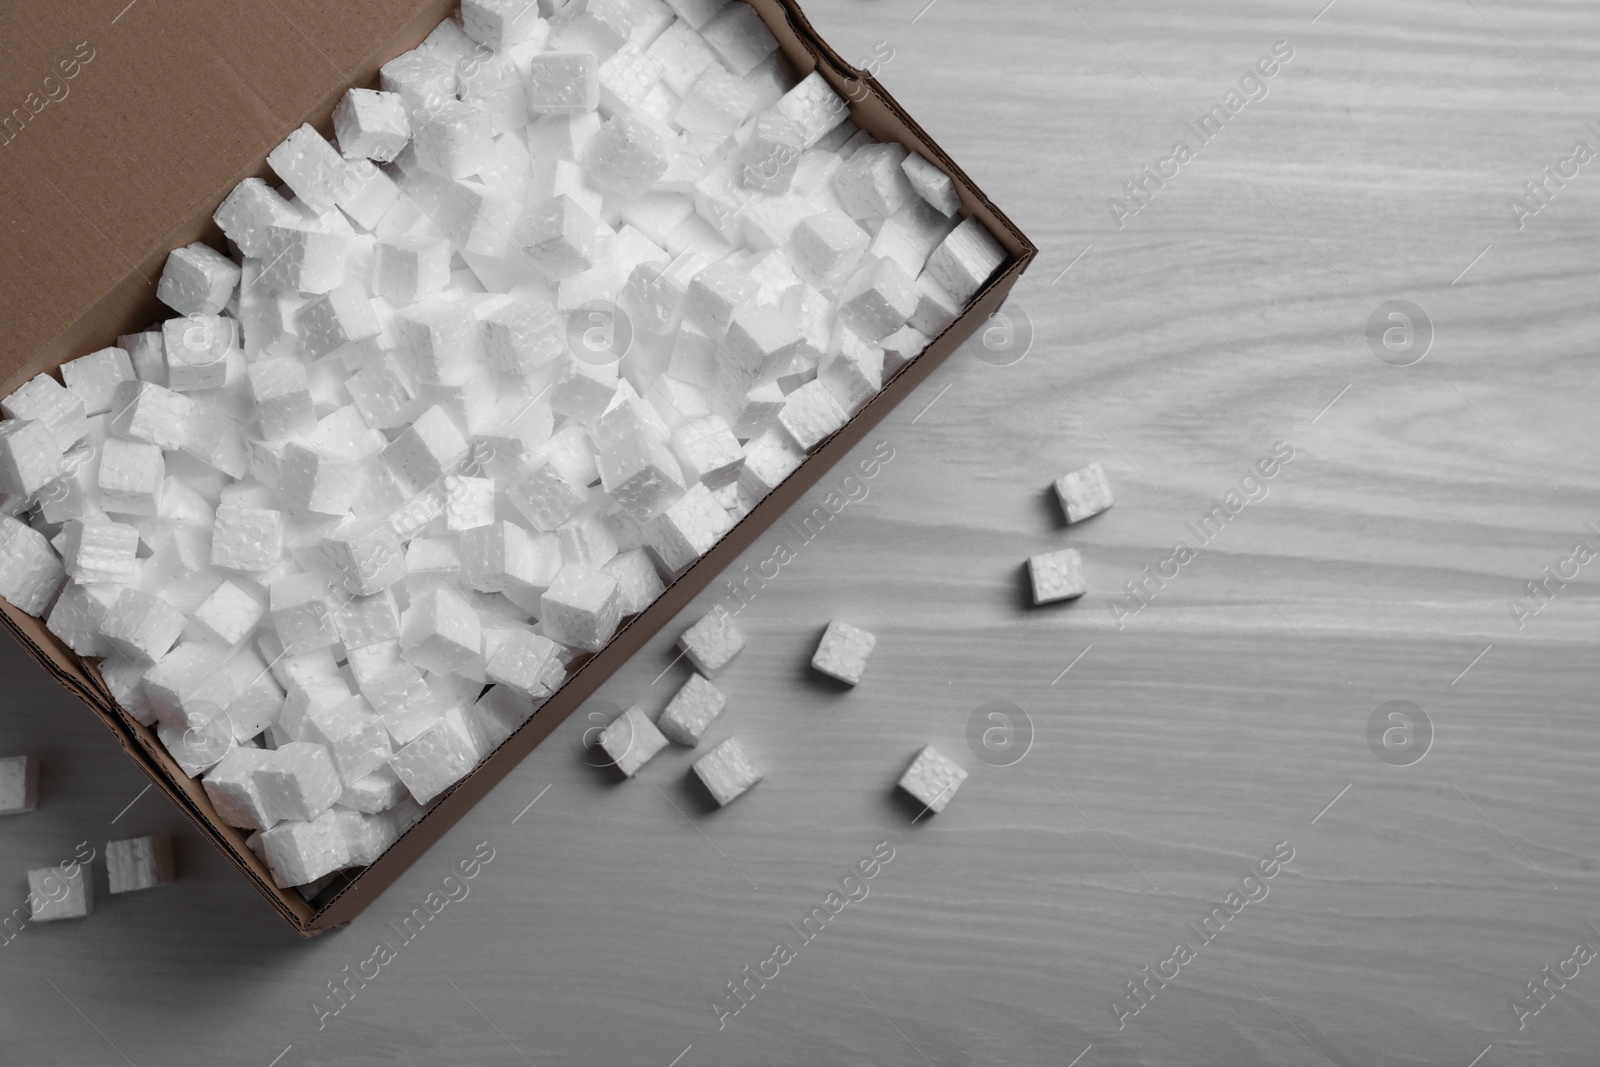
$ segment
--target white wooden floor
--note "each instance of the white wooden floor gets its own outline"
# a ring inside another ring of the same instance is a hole
[[[678,749],[616,786],[556,739],[542,748],[349,930],[302,944],[145,784],[100,727],[15,650],[0,650],[11,692],[0,713],[0,752],[34,752],[46,765],[41,811],[0,824],[0,892],[21,903],[26,872],[118,835],[177,833],[182,882],[109,900],[86,922],[27,928],[0,950],[0,1062],[24,1064],[342,1064],[732,1065],[1509,1064],[1586,1062],[1600,1043],[1600,970],[1566,963],[1578,942],[1600,949],[1598,563],[1565,565],[1578,540],[1600,551],[1597,331],[1600,308],[1600,161],[1580,167],[1520,229],[1507,200],[1600,131],[1600,10],[1594,4],[1437,0],[1302,2],[813,0],[808,12],[843,55],[861,59],[1045,251],[1012,300],[1036,332],[1027,357],[1007,367],[958,354],[858,452],[886,443],[894,458],[853,490],[839,470],[815,491],[858,495],[739,615],[751,645],[722,679],[733,706],[717,731],[745,741],[768,779],[729,809],[710,812]],[[972,773],[945,813],[920,819],[890,788],[919,745],[932,741]],[[836,615],[879,634],[864,684],[844,693],[804,669],[818,633]],[[1025,608],[1021,562],[1064,545],[1085,551],[1092,593],[1074,606]],[[1009,767],[980,762],[965,740],[970,714],[989,700],[1013,701],[1031,721],[1031,748]],[[1413,301],[1433,325],[1427,357],[1403,368],[1379,360],[1367,342],[1368,318],[1389,300]],[[1119,493],[1112,512],[1068,531],[1044,491],[1056,474],[1097,458]],[[684,674],[665,634],[604,688],[608,700],[660,709]],[[1368,720],[1389,700],[1413,701],[1432,725],[1426,758],[1375,755]],[[1293,55],[1207,144],[1188,129],[1279,44]],[[874,849],[893,855],[811,942],[792,929]],[[1193,929],[1276,847],[1288,861],[1209,944]],[[1118,229],[1107,203],[1182,140],[1193,155]],[[1188,563],[1164,562],[1230,488],[1252,497]],[[1519,627],[1510,605],[1546,565],[1579,573]],[[1120,618],[1108,604],[1145,568],[1170,575],[1138,613]],[[1521,1031],[1511,1003],[1531,980],[1573,968]],[[318,1028],[326,984],[362,969],[373,978]],[[395,928],[434,891],[463,892],[408,941]],[[720,1029],[717,1008],[746,968],[769,975]],[[1294,455],[1270,480],[1246,480],[1275,446]],[[466,883],[443,881],[476,851],[494,856]],[[775,529],[746,558],[771,556]]]

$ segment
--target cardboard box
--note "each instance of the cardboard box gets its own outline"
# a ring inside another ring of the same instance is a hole
[[[225,247],[210,217],[221,200],[247,175],[271,178],[265,154],[303,120],[331,135],[331,110],[349,86],[375,86],[378,66],[421,41],[456,5],[455,0],[260,4],[221,0],[206,5],[133,4],[112,20],[70,4],[40,20],[33,8],[0,13],[11,59],[0,79],[0,132],[0,173],[10,197],[0,249],[0,322],[0,396],[42,372],[171,315],[155,301],[154,286],[170,249],[198,240]],[[435,804],[430,813],[372,866],[338,881],[310,903],[295,889],[280,890],[244,843],[246,834],[217,820],[200,783],[185,776],[153,735],[118,708],[93,666],[56,641],[41,622],[0,601],[3,623],[49,672],[97,713],[131,757],[301,935],[308,936],[349,923],[651,637],[681,610],[998,308],[1037,250],[872,78],[856,70],[820,39],[793,0],[747,0],[762,16],[801,77],[815,68],[852,103],[852,119],[862,128],[921,153],[955,179],[965,215],[977,216],[1008,252],[1008,262],[951,327],[661,597],[585,663],[518,733]]]

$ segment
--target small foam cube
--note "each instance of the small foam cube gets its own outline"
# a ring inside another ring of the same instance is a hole
[[[594,111],[599,105],[598,63],[594,54],[587,52],[547,52],[533,57],[525,77],[529,110],[539,115],[563,115]]]
[[[30,756],[0,757],[0,816],[33,812],[37,806],[37,797],[39,764],[35,758]]]
[[[633,778],[640,768],[669,743],[653,722],[649,720],[638,705],[634,705],[605,727],[599,734],[595,743],[610,759],[613,765],[627,777]]]
[[[726,706],[726,697],[715,685],[696,672],[677,692],[662,713],[657,724],[661,732],[671,740],[687,747],[695,747],[709,728],[723,712]]]
[[[693,764],[693,770],[720,806],[726,806],[762,780],[763,775],[736,739],[730,736]]]
[[[703,68],[685,94],[673,120],[688,133],[728,137],[738,130],[757,103],[757,93],[747,82],[729,73],[720,63],[713,62]]]
[[[313,821],[287,821],[252,836],[251,840],[280,889],[313,882],[350,864],[349,848],[341,826],[340,811],[326,810]]]
[[[785,94],[776,105],[774,109],[796,123],[803,133],[802,147],[809,149],[815,147],[825,136],[849,119],[848,103],[829,84],[819,71],[813,71]]]
[[[746,76],[777,50],[778,42],[754,8],[745,3],[731,3],[702,27],[702,35],[736,74]]]
[[[425,805],[467,774],[477,763],[477,754],[471,743],[459,730],[446,720],[440,720],[394,754],[389,761],[389,766],[405,785],[417,803]]]
[[[333,121],[339,148],[347,159],[364,158],[383,163],[392,161],[411,138],[411,127],[403,99],[397,93],[351,88],[333,111]]]
[[[269,231],[273,226],[298,224],[303,218],[293,206],[260,178],[250,177],[240,182],[218,208],[214,220],[226,236],[238,246],[245,256],[258,259],[264,258],[269,248]]]
[[[341,185],[348,173],[345,160],[310,124],[302,124],[267,155],[268,164],[312,211],[320,215],[333,211],[337,206]]]
[[[615,578],[618,584],[619,608],[624,617],[639,613],[656,600],[665,589],[653,563],[643,549],[634,549],[619,553],[603,565],[602,569]]]
[[[230,580],[223,580],[195,609],[186,626],[185,633],[196,640],[219,645],[230,649],[239,647],[253,634],[266,614],[266,607],[257,596]]]
[[[318,575],[305,572],[285,574],[272,581],[269,590],[269,617],[287,652],[292,655],[313,651],[334,644],[339,638],[327,586]]]
[[[102,583],[129,584],[134,580],[136,551],[139,543],[139,532],[135,527],[109,521],[72,519],[65,524],[62,557],[67,573],[77,582],[84,584]]]
[[[35,377],[0,402],[0,411],[9,419],[40,421],[49,431],[59,448],[65,452],[89,432],[85,401],[48,375],[42,374]]]
[[[811,662],[812,667],[821,673],[852,686],[860,683],[868,659],[876,644],[876,635],[835,618],[828,625]]]
[[[695,30],[699,30],[716,15],[729,6],[730,0],[666,0],[669,5],[688,26]]]
[[[303,361],[293,356],[279,356],[252,363],[246,372],[254,400],[262,434],[267,440],[277,440],[312,432],[316,426],[316,416],[311,391],[308,369]]]
[[[663,65],[639,44],[629,41],[603,62],[598,71],[601,106],[608,114],[643,108],[652,88],[659,82],[664,70]]]
[[[276,811],[269,807],[256,783],[255,772],[278,761],[276,754],[267,750],[241,746],[232,750],[203,777],[202,784],[219,818],[228,825],[246,829],[267,830],[281,818]]]
[[[839,310],[840,322],[867,342],[877,342],[904,326],[918,307],[918,295],[914,282],[894,260],[880,257],[865,267],[845,286],[840,295]]]
[[[182,316],[216,315],[226,307],[240,281],[241,270],[234,262],[204,243],[197,242],[170,253],[157,286],[157,298]]]
[[[83,402],[86,415],[91,416],[111,411],[115,391],[122,382],[136,380],[129,353],[120,347],[108,347],[70,361],[62,365],[61,372],[67,389]]]
[[[624,198],[636,198],[643,195],[666,171],[669,160],[668,146],[671,138],[660,126],[643,117],[632,113],[613,115],[589,141],[584,150],[583,168],[595,184]]]
[[[797,170],[806,135],[798,123],[777,111],[767,111],[757,116],[743,155],[744,168],[743,179],[747,188],[778,194],[788,192]]]
[[[960,198],[952,179],[927,159],[916,153],[908,153],[901,165],[914,191],[927,203],[946,217],[953,218],[958,214],[960,207]]]
[[[374,286],[379,294],[396,304],[411,304],[444,291],[450,280],[451,246],[449,240],[417,234],[402,233],[384,237],[378,242],[375,255]]]
[[[392,529],[380,518],[363,519],[352,517],[342,521],[323,537],[323,552],[340,578],[343,591],[354,596],[366,597],[381,592],[406,576],[404,547]]]
[[[376,313],[363,285],[358,282],[349,282],[311,299],[296,312],[295,322],[303,347],[314,361],[338,352],[355,343],[378,336],[381,329]]]
[[[683,634],[678,643],[685,656],[700,673],[708,677],[715,677],[745,646],[745,637],[735,625],[729,613],[719,608],[704,616]]]
[[[58,867],[35,869],[27,871],[32,922],[45,922],[86,917],[93,912],[93,879],[90,871],[85,865],[72,863],[70,872]]]
[[[265,292],[315,294],[325,292],[344,282],[353,244],[350,235],[322,228],[302,218],[294,223],[272,225],[267,230],[262,258],[264,264],[256,281]]]
[[[383,453],[385,460],[396,475],[417,490],[425,488],[454,469],[469,453],[469,445],[460,430],[441,407],[434,404],[393,440]]]
[[[688,22],[681,20],[670,25],[648,48],[649,54],[662,64],[662,81],[670,91],[681,98],[705,69],[718,60],[716,54]]]
[[[342,782],[355,781],[385,765],[393,754],[390,737],[381,719],[373,713],[365,698],[357,696],[334,704],[315,704],[308,708],[300,722],[300,733],[305,741],[326,747],[332,756]]]
[[[686,492],[647,523],[645,531],[648,546],[667,574],[679,575],[712,548],[731,526],[731,520],[710,489],[703,482],[695,482]]]
[[[482,631],[479,616],[470,604],[450,586],[439,586],[428,590],[414,599],[402,616],[401,648],[406,659],[416,666],[440,674],[452,673],[480,655],[482,650]],[[419,802],[427,802],[418,796]]]
[[[102,625],[102,633],[115,649],[135,665],[146,669],[152,666],[170,650],[185,627],[185,616],[154,595],[133,588],[123,588],[116,601],[107,610]]]
[[[0,494],[26,496],[38,492],[64,472],[64,455],[62,449],[44,421],[9,419],[0,423]]]
[[[335,610],[335,621],[340,637],[348,653],[353,653],[378,644],[398,641],[401,632],[399,609],[391,590],[386,589],[376,594],[350,597],[342,602]]]
[[[544,636],[523,630],[507,631],[488,659],[485,673],[489,678],[503,687],[529,697],[547,697],[564,678],[564,667],[561,661],[561,650],[557,644]]]
[[[898,786],[924,805],[926,809],[935,813],[942,812],[966,778],[968,773],[931,745],[927,745],[918,754],[898,782]]]
[[[1077,523],[1107,510],[1113,503],[1112,493],[1102,465],[1097,461],[1063,475],[1055,481],[1054,488],[1068,523]]]
[[[468,178],[493,165],[495,154],[493,134],[488,113],[460,100],[444,100],[427,113],[419,113],[413,129],[412,146],[417,164],[424,169],[451,179]]]
[[[226,504],[216,509],[212,538],[211,561],[214,566],[236,571],[255,572],[268,570],[278,563],[284,551],[284,514],[276,509]]]
[[[843,408],[824,384],[818,381],[810,381],[790,393],[777,417],[777,422],[799,447],[808,453],[834,432],[843,427],[848,417]]]
[[[531,207],[519,225],[521,246],[540,271],[552,281],[560,281],[591,269],[596,263],[598,225],[590,214],[571,197],[565,194],[558,194]]]
[[[1036,605],[1077,598],[1087,592],[1081,553],[1076,549],[1064,549],[1058,551],[1034,556],[1027,560],[1034,601]]]
[[[177,879],[171,838],[168,834],[107,842],[106,857],[110,893],[116,894],[140,890],[171,883]]]
[[[701,482],[711,489],[717,489],[737,481],[744,464],[744,453],[726,421],[719,416],[712,415],[690,420],[674,431],[671,444],[686,479]]]
[[[865,230],[846,214],[836,209],[828,209],[803,218],[792,232],[789,245],[795,271],[801,278],[818,289],[833,289],[850,277],[856,268],[871,239]]]
[[[710,338],[721,339],[729,328],[736,310],[757,298],[761,285],[746,273],[725,262],[718,262],[709,265],[695,274],[687,289],[684,306],[686,320],[700,327]]]
[[[930,255],[926,270],[959,306],[963,306],[975,296],[978,291],[1005,261],[1006,252],[977,218],[969,217],[957,226]]]
[[[284,819],[302,821],[315,819],[335,803],[342,793],[342,785],[331,752],[321,744],[296,741],[282,745],[262,759],[253,772],[253,781],[267,810]]]
[[[528,294],[510,298],[478,317],[484,349],[492,364],[504,373],[521,377],[527,376],[565,353],[567,341],[565,328],[548,302]]]
[[[539,618],[545,635],[564,644],[593,652],[598,651],[610,639],[621,619],[617,580],[608,573],[569,566],[562,568],[541,598]]]
[[[155,515],[158,511],[167,468],[161,448],[154,444],[110,438],[105,441],[98,473],[98,484],[102,505],[107,512],[130,515]]]
[[[41,533],[10,516],[0,515],[0,595],[18,609],[35,616],[42,614],[64,579],[65,572],[61,561],[50,544]]]
[[[463,30],[471,39],[500,53],[528,41],[535,40],[548,31],[539,18],[539,4],[534,0],[462,0],[461,13]]]
[[[114,395],[109,426],[112,432],[126,439],[152,444],[167,452],[180,449],[187,439],[189,418],[195,403],[193,399],[154,383],[142,381],[127,381],[119,385]]]
[[[899,144],[878,143],[868,145],[855,152],[838,168],[833,177],[833,190],[847,213],[856,219],[879,220],[891,218],[916,196],[901,165],[907,150]]]

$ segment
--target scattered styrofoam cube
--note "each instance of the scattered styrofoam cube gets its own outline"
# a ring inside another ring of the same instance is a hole
[[[1070,523],[1077,523],[1107,510],[1113,503],[1112,492],[1102,465],[1097,461],[1063,475],[1055,481],[1054,488],[1066,519]]]
[[[72,863],[70,872],[58,866],[27,871],[32,922],[45,922],[86,917],[93,912],[93,877],[87,865]]]
[[[82,584],[103,583],[127,585],[134,581],[139,532],[135,527],[104,520],[71,519],[65,524],[62,557],[66,571],[74,581]]]
[[[0,815],[11,815],[31,812],[36,809],[39,765],[37,760],[31,756],[0,757]]]
[[[963,306],[974,297],[979,290],[1005,261],[1006,252],[977,218],[969,217],[958,225],[931,254],[926,268],[928,273],[950,296],[958,306]]]
[[[926,745],[917,755],[896,784],[934,813],[942,812],[966,778],[968,773],[931,745]]]
[[[382,163],[391,162],[411,138],[410,120],[403,100],[397,93],[351,88],[334,108],[333,121],[339,148],[347,159],[365,158]]]
[[[611,764],[627,777],[633,778],[640,768],[668,744],[667,739],[638,705],[633,705],[599,732],[594,744],[609,757]]]
[[[125,381],[116,388],[110,414],[110,430],[121,437],[158,446],[162,450],[172,451],[181,448],[187,438],[189,417],[196,402],[191,398],[153,383],[142,381]],[[6,424],[0,424],[1,431]]]
[[[65,576],[65,568],[48,541],[38,531],[7,515],[0,515],[0,595],[18,609],[33,615],[41,615],[59,589]]]
[[[1087,591],[1081,553],[1076,549],[1064,549],[1034,556],[1027,560],[1034,603],[1037,605],[1080,597]]]
[[[723,609],[718,608],[709,613],[684,632],[678,643],[686,658],[703,676],[714,677],[744,648],[745,636],[734,624],[731,615]]]
[[[197,242],[170,253],[157,287],[157,298],[183,316],[219,314],[228,303],[240,281],[240,268],[231,260],[206,244]]]
[[[297,224],[303,217],[276,191],[259,178],[251,177],[240,183],[218,208],[213,218],[223,232],[247,257],[262,258],[269,249],[269,231],[273,226]]]
[[[63,451],[44,421],[9,419],[0,423],[0,494],[26,496],[37,492],[61,475],[64,469]]]
[[[694,772],[720,806],[726,806],[762,780],[764,774],[755,765],[736,738],[728,737],[692,764]]]
[[[40,374],[0,401],[0,411],[10,420],[37,420],[45,426],[61,451],[66,452],[89,432],[85,402],[78,396],[48,375]]]
[[[670,740],[689,747],[696,746],[709,728],[725,710],[726,697],[715,685],[698,673],[689,678],[673,697],[657,721],[657,726]]]
[[[838,619],[830,621],[811,660],[812,667],[818,671],[848,685],[859,684],[868,659],[876,644],[876,635]]]
[[[118,347],[108,347],[69,361],[62,365],[61,372],[66,388],[83,403],[87,417],[111,411],[115,391],[122,382],[135,380],[135,375],[128,352]]]
[[[162,834],[130,839],[111,841],[106,845],[106,859],[110,892],[116,894],[134,891],[172,883],[177,879],[171,836]]]
[[[345,162],[337,150],[308,124],[302,124],[267,155],[267,162],[309,208],[319,214],[325,214],[337,206],[340,184],[347,172]]]

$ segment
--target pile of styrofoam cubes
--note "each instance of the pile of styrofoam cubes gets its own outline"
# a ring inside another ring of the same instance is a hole
[[[337,147],[303,125],[267,157],[283,187],[247,178],[215,212],[232,257],[199,243],[171,253],[156,293],[178,316],[27,382],[0,405],[0,593],[82,655],[99,658],[108,688],[204,786],[221,818],[244,829],[281,886],[302,886],[374,859],[560,687],[575,657],[603,648],[622,620],[644,608],[948,325],[1005,258],[977,220],[960,220],[954,183],[928,160],[855,129],[846,102],[816,73],[799,81],[754,9],[734,0],[577,0],[543,12],[533,0],[469,0],[419,47],[382,67],[381,91],[351,89],[334,112]]]

